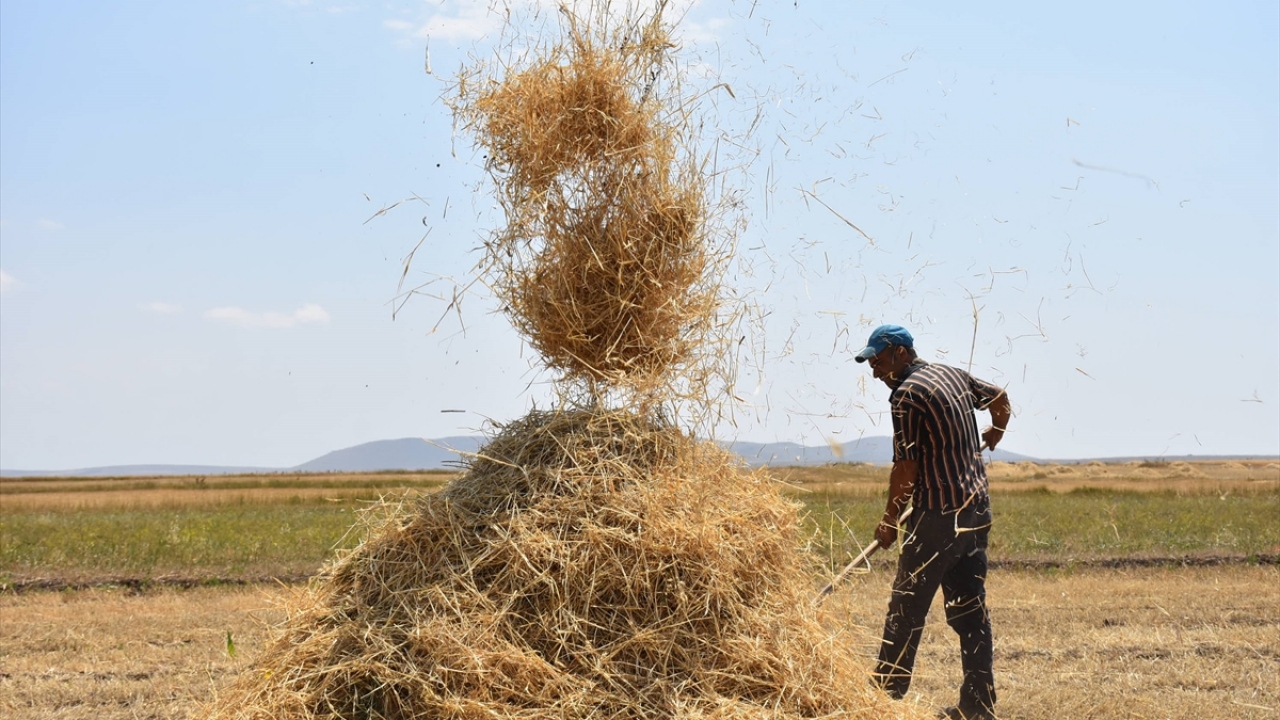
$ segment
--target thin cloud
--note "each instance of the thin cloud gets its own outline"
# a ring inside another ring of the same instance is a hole
[[[290,313],[249,311],[239,307],[229,306],[214,308],[205,312],[202,316],[208,320],[225,323],[245,328],[264,329],[285,329],[305,324],[323,323],[329,321],[329,314],[318,304],[307,304]]]
[[[65,226],[60,222],[48,219],[40,219],[37,223],[40,228],[47,231],[59,231],[65,229]]]
[[[278,0],[282,5],[296,10],[311,11],[318,11],[336,15],[359,11],[363,9],[362,3],[317,3],[312,0]]]
[[[527,11],[554,12],[563,4],[563,0],[511,0],[498,9],[490,3],[477,0],[444,0],[436,4],[439,10],[428,15],[424,21],[416,24],[400,19],[386,20],[384,26],[394,31],[420,39],[439,39],[454,43],[474,41],[499,32],[509,16]],[[688,23],[688,27],[682,26],[682,36],[689,42],[712,42],[718,39],[716,32],[726,21],[713,20],[705,24]],[[658,5],[658,0],[637,0],[632,3],[620,3],[610,6],[611,12],[635,15],[638,11],[646,12]],[[668,18],[678,18],[700,0],[675,1],[668,9]],[[587,16],[598,4],[598,0],[569,0],[568,4],[574,6],[580,16]]]
[[[449,2],[444,5],[442,10],[430,16],[413,34],[416,38],[437,38],[453,42],[470,41],[479,39],[500,29],[504,21],[503,17],[491,11],[487,4],[475,2]]]
[[[6,294],[16,289],[18,285],[18,282],[15,277],[0,269],[0,294]]]
[[[731,29],[731,21],[726,18],[711,18],[701,23],[691,21],[683,23],[676,30],[681,40],[691,44],[713,44],[721,41],[723,34]]]
[[[180,314],[184,309],[180,306],[175,304],[163,302],[153,302],[142,306],[143,310],[157,314],[168,315]]]

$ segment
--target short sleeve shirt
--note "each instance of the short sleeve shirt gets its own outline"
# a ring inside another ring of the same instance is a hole
[[[941,364],[922,363],[914,366],[890,399],[894,433],[894,460],[916,460],[919,469],[913,495],[915,507],[942,510],[956,510],[977,499],[985,498],[988,492],[987,477],[981,455],[981,442],[974,410],[985,409],[1003,392],[1002,388],[974,377],[962,370]]]

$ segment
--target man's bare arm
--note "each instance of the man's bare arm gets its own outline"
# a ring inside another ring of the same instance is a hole
[[[891,547],[896,539],[898,530],[898,519],[911,498],[918,472],[918,463],[914,460],[901,460],[895,462],[891,471],[889,496],[884,515],[875,532],[875,537],[883,548]]]
[[[1012,413],[1010,400],[1007,393],[1003,392],[991,402],[987,409],[991,413],[992,425],[981,434],[986,447],[993,450],[1002,439],[1008,426]]]

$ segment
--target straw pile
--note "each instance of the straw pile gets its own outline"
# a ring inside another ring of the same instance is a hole
[[[739,460],[714,445],[694,440],[671,426],[625,412],[537,412],[505,428],[446,491],[421,499],[412,511],[392,517],[359,548],[326,569],[295,606],[273,647],[220,698],[216,718],[722,718],[913,717],[914,709],[873,694],[848,648],[819,625],[811,610],[813,568],[797,548],[797,506],[781,497],[766,476],[745,471]]]
[[[481,64],[462,75],[450,100],[460,125],[487,154],[488,170],[507,224],[487,242],[483,271],[513,324],[564,382],[585,387],[592,396],[616,388],[647,399],[672,392],[676,375],[696,379],[716,342],[720,271],[730,254],[727,244],[714,242],[708,230],[705,188],[680,102],[672,100],[674,70],[666,64],[671,46],[659,17],[632,25],[591,24],[565,12],[565,40],[522,63],[494,68]]]

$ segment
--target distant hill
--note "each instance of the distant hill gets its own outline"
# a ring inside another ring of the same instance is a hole
[[[456,436],[430,440],[419,438],[409,438],[375,441],[331,452],[315,459],[289,469],[293,471],[313,472],[404,470],[438,469],[457,466],[464,456],[460,453],[474,453],[480,446],[483,438],[479,436]]]
[[[251,474],[281,472],[279,468],[164,464],[139,464],[133,465],[107,466],[60,470],[20,470],[0,469],[0,477],[112,477],[135,476],[167,476]]]
[[[458,467],[465,454],[475,452],[483,441],[483,436],[454,436],[436,439],[410,438],[374,441],[334,451],[293,467],[279,468],[190,465],[123,465],[50,471],[0,470],[2,477],[25,477],[74,476],[79,477],[184,475],[212,475],[256,473],[321,472],[370,472],[388,470],[434,470]],[[890,437],[872,436],[838,445],[807,446],[794,443],[763,443],[740,441],[725,443],[728,448],[740,455],[752,466],[774,465],[779,466],[817,465],[841,462],[889,463],[892,457]],[[990,459],[1009,462],[1035,460],[1029,457],[997,449]]]
[[[892,462],[892,439],[886,436],[869,436],[837,445],[806,446],[793,443],[760,443],[740,441],[726,444],[730,449],[740,455],[752,466],[774,465],[779,466],[795,466],[820,465],[840,462],[859,463],[888,464]],[[987,455],[990,460],[1009,462],[1029,461],[1035,458],[999,449]]]

